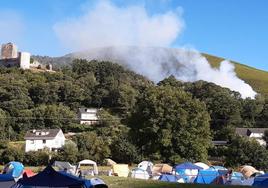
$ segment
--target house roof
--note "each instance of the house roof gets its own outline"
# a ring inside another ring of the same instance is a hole
[[[28,131],[27,132],[24,138],[27,140],[31,139],[32,140],[38,140],[45,139],[49,140],[50,139],[54,139],[56,136],[61,130],[62,129],[40,129],[36,130],[32,130]]]
[[[250,136],[251,133],[264,133],[267,129],[268,131],[268,128],[236,128],[236,134],[239,134],[241,136]]]
[[[79,113],[97,113],[98,109],[96,108],[86,108],[82,107],[84,108],[79,108]]]
[[[212,144],[216,146],[221,146],[222,145],[223,146],[228,144],[228,141],[222,140],[214,140],[213,139]]]

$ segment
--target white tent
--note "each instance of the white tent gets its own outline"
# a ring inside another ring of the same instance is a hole
[[[92,173],[86,173],[86,175],[98,175],[98,170],[97,163],[95,161],[89,160],[83,160],[79,162],[77,166],[76,174],[78,173],[78,169],[81,170],[81,166],[87,165],[88,166],[93,166],[93,171],[90,172]]]
[[[147,171],[148,174],[151,175],[152,175],[153,163],[149,161],[142,161],[142,162],[138,164],[138,168],[142,170]]]
[[[73,174],[75,174],[76,166],[74,165],[72,165],[68,162],[60,161],[55,161],[53,164],[53,166],[57,167],[60,171],[62,171],[66,169],[68,173]]]
[[[131,171],[131,176],[132,178],[141,179],[146,179],[146,180],[150,178],[150,176],[147,171],[140,168],[136,168]]]
[[[204,169],[205,170],[209,169],[209,166],[207,164],[200,162],[196,162],[198,163],[194,163],[195,165],[200,167]]]

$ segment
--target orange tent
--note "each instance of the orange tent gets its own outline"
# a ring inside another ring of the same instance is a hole
[[[30,169],[24,169],[23,174],[24,175],[28,176],[26,177],[31,177],[35,175],[35,173]]]
[[[154,175],[160,175],[162,173],[171,173],[173,168],[169,165],[167,164],[155,164],[153,167],[152,172],[154,177]]]

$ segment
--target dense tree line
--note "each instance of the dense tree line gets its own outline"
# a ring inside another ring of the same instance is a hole
[[[235,127],[268,127],[266,123],[268,116],[268,100],[259,95],[254,99],[242,99],[239,93],[223,88],[212,83],[201,81],[190,83],[183,83],[171,76],[163,80],[156,85],[144,77],[113,63],[81,60],[75,60],[71,67],[62,67],[55,73],[43,72],[35,73],[30,71],[10,68],[0,68],[0,124],[1,134],[0,139],[4,144],[6,140],[22,140],[26,131],[35,128],[60,128],[65,132],[71,131],[79,133],[68,142],[60,152],[51,154],[47,151],[25,153],[9,145],[2,145],[0,151],[2,162],[6,162],[10,160],[20,160],[32,165],[46,163],[50,154],[55,159],[64,159],[74,162],[81,159],[88,158],[101,162],[105,157],[110,157],[120,162],[135,162],[142,159],[161,160],[167,162],[174,163],[184,160],[197,161],[206,161],[209,155],[221,155],[228,159],[230,167],[242,161],[260,166],[260,164],[268,168],[268,162],[253,160],[253,156],[247,154],[256,147],[253,142],[237,138],[234,133]],[[99,112],[100,122],[96,125],[91,126],[77,124],[77,109],[82,106],[101,108]],[[211,145],[211,140],[227,140],[230,144],[226,150],[218,151]],[[242,150],[235,162],[227,153],[236,153],[240,145],[249,147],[248,151]],[[261,156],[265,155],[266,149],[260,146],[258,150]],[[249,156],[246,160],[241,160],[245,155]],[[38,158],[39,161],[31,161],[32,158]]]

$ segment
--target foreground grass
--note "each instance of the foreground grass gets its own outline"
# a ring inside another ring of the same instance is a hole
[[[109,176],[100,176],[99,178],[103,179],[108,186],[110,188],[245,188],[248,186],[233,186],[215,185],[211,185],[193,184],[186,184],[172,183],[168,183],[155,180],[141,180],[130,178],[115,177]]]

